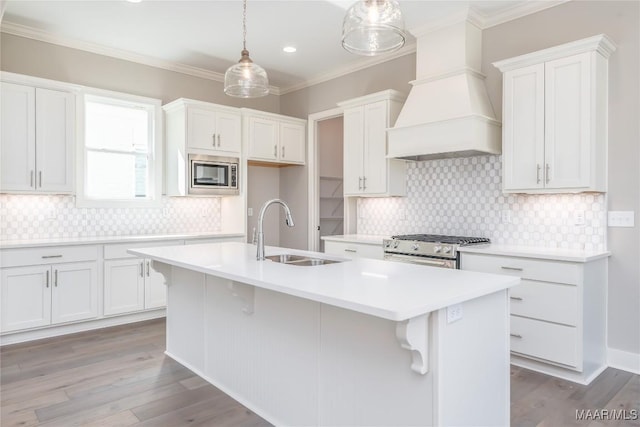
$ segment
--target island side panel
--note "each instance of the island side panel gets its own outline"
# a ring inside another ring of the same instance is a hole
[[[185,366],[199,374],[204,373],[205,350],[204,343],[205,333],[204,313],[205,279],[204,274],[177,267],[171,267],[171,279],[167,281],[167,313],[166,327],[167,333],[166,344],[167,348],[166,353],[171,357]]]
[[[447,307],[433,314],[434,346],[435,351],[433,364],[438,366],[436,373],[436,425],[464,425],[505,426],[510,424],[510,407],[509,322],[509,305],[508,294],[505,290],[461,303],[463,318],[449,323],[447,319]]]
[[[319,303],[275,292],[253,287],[253,313],[246,315],[244,311],[249,295],[233,296],[234,288],[251,286],[212,276],[207,276],[205,308],[206,344],[205,378],[267,420],[277,425],[318,425],[317,405],[318,395],[318,369],[320,310]]]
[[[320,390],[319,394],[320,420],[319,425],[378,426],[407,426],[412,425],[433,426],[433,368],[424,376],[411,369],[412,358],[410,351],[402,349],[396,337],[397,322],[387,320],[323,304],[322,309],[320,362],[319,371]]]

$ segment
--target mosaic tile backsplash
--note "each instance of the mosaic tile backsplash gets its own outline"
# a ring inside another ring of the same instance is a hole
[[[604,194],[563,194],[541,195],[503,194],[501,190],[501,157],[488,155],[467,158],[435,160],[409,163],[407,197],[391,198],[360,198],[357,204],[358,213],[357,232],[361,234],[375,234],[382,235],[422,233],[487,237],[494,243],[501,244],[600,251],[606,249],[606,203]]]
[[[0,194],[0,240],[44,239],[51,238],[95,237],[158,234],[176,234],[206,232],[217,232],[221,230],[220,198],[185,198],[163,197],[161,208],[76,208],[75,197],[66,195],[18,195]]]

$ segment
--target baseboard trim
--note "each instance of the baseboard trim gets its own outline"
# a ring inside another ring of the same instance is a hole
[[[7,345],[54,337],[74,333],[81,332],[103,328],[159,318],[166,316],[166,309],[162,308],[157,310],[134,313],[130,314],[104,318],[64,325],[46,327],[39,329],[10,333],[0,336],[0,347]]]
[[[635,374],[640,375],[640,354],[611,348],[607,348],[607,362],[608,366]]]

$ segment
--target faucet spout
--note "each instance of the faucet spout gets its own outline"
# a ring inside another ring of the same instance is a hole
[[[257,251],[257,261],[265,260],[264,243],[264,235],[263,228],[264,216],[268,207],[273,204],[280,204],[285,211],[286,218],[285,219],[286,226],[293,227],[294,223],[291,212],[288,206],[285,202],[280,199],[271,199],[264,203],[260,211],[258,219]]]

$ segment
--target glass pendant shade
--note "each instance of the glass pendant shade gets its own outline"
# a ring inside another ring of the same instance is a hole
[[[359,55],[372,56],[395,51],[399,49],[404,45],[406,38],[403,17],[397,1],[391,0],[359,0],[349,8],[343,22],[342,45],[348,51]]]
[[[241,58],[239,62],[228,68],[225,74],[224,89],[225,94],[233,97],[246,98],[254,98],[268,95],[269,91],[269,85],[266,71],[260,66],[254,63],[250,58],[247,50],[243,49],[241,53]]]

